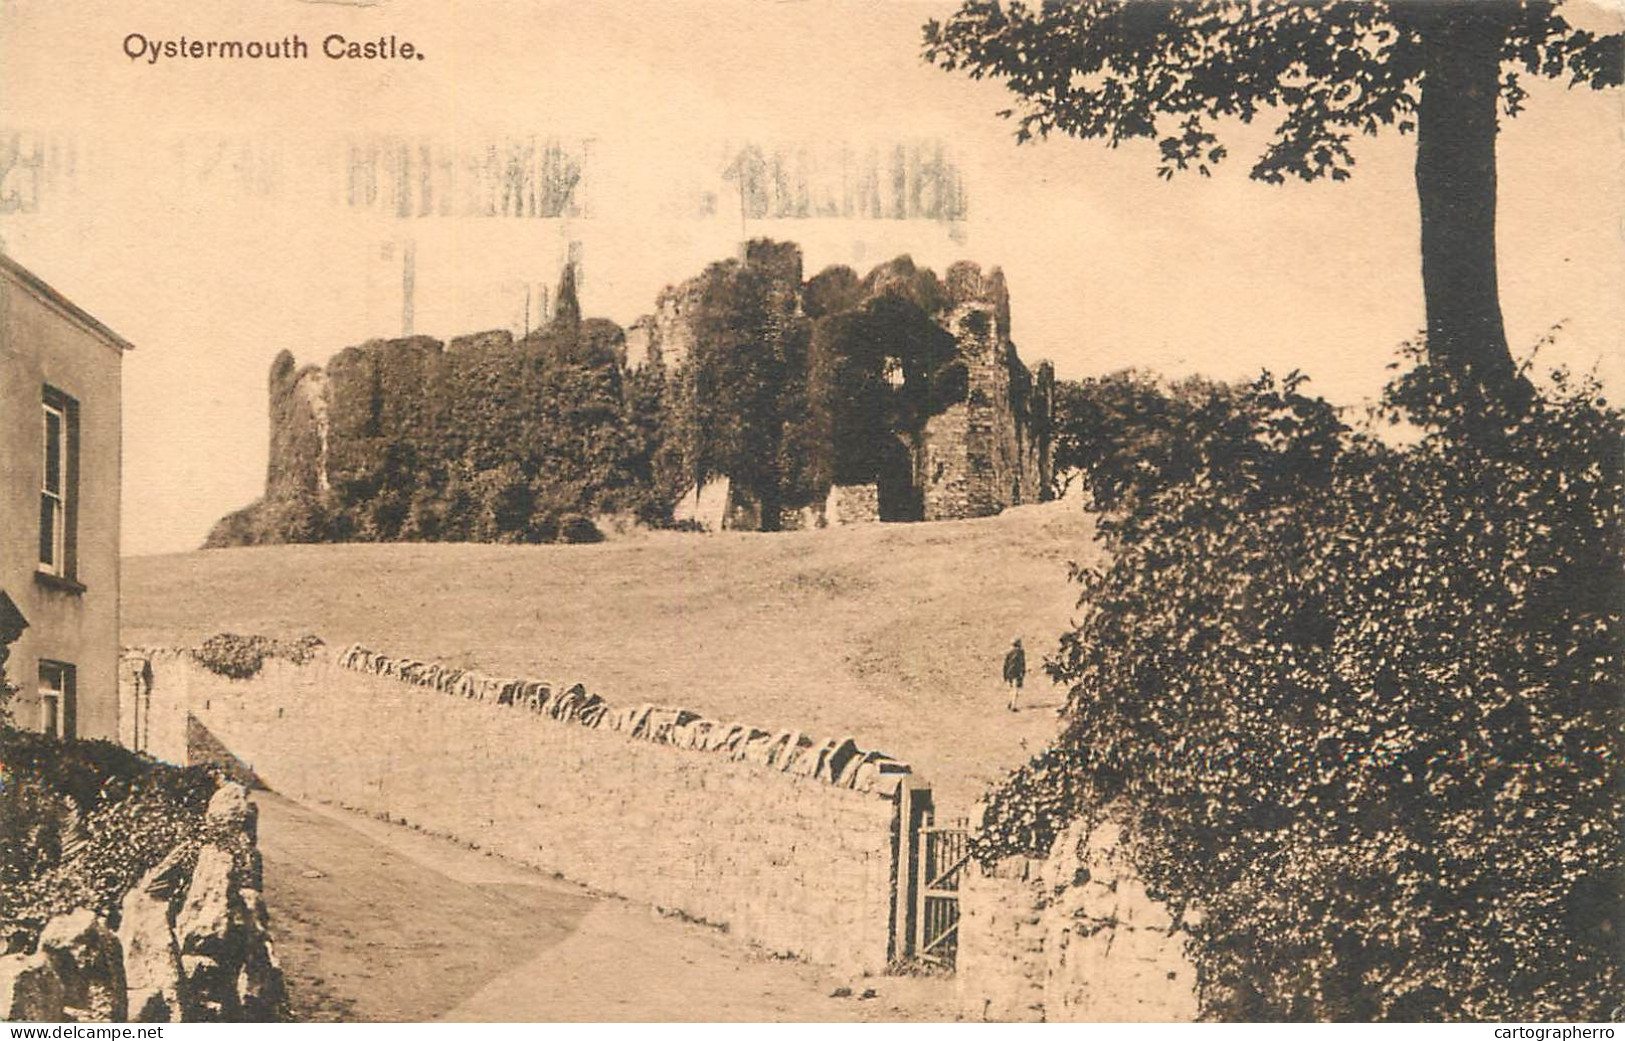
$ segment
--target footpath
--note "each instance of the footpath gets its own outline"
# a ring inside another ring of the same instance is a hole
[[[952,978],[888,977],[845,979],[818,967],[765,955],[710,927],[657,916],[646,908],[587,890],[454,842],[339,810],[305,806],[264,791],[253,794],[260,811],[259,844],[264,858],[265,896],[296,1019],[303,1021],[467,1021],[471,1022],[694,1021],[839,1022],[953,1020]]]

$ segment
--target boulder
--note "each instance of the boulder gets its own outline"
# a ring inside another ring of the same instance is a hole
[[[178,947],[173,934],[170,911],[173,896],[184,882],[184,874],[174,877],[184,865],[173,855],[145,875],[125,896],[121,904],[119,938],[122,943],[130,1020],[136,1022],[175,1022],[181,1019],[181,967]]]
[[[175,921],[175,935],[181,956],[183,1016],[188,1021],[213,1021],[234,1019],[237,1011],[236,980],[244,959],[245,924],[244,910],[233,879],[233,857],[227,850],[212,844],[201,849],[189,888]]]
[[[232,935],[241,916],[233,883],[233,857],[224,848],[210,844],[200,851],[190,885],[175,921],[175,935],[182,954],[218,957],[234,953]]]
[[[820,756],[816,777],[832,785],[837,785],[846,773],[848,765],[861,757],[862,753],[853,737],[847,736],[837,741],[832,741]]]
[[[34,954],[15,954],[0,956],[0,1019],[12,1022],[61,1022],[64,1018],[64,989],[61,980],[48,957],[43,952]]]
[[[238,1016],[236,989],[237,970],[222,964],[220,960],[209,956],[183,954],[181,958],[183,979],[183,999],[182,1019],[187,1022],[218,1022],[235,1020]]]
[[[238,894],[245,911],[245,926],[247,931],[243,963],[237,979],[237,996],[242,1019],[249,1022],[281,1022],[289,1020],[289,1013],[284,979],[269,930],[269,915],[261,893],[252,889],[241,889]]]
[[[206,819],[212,826],[246,834],[252,840],[257,838],[257,807],[250,801],[247,790],[244,786],[234,783],[225,783],[212,795],[206,811]]]
[[[117,936],[89,909],[82,909],[51,919],[42,931],[38,951],[46,956],[61,982],[65,1017],[75,1021],[122,1022],[127,1019],[127,997],[122,946]]]

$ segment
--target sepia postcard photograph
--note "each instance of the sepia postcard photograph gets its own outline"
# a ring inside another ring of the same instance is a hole
[[[1625,996],[1625,4],[1615,0],[139,0],[0,0],[0,1014],[11,1036],[162,1038],[169,1024],[1496,1023],[1495,1038],[1612,1038]]]

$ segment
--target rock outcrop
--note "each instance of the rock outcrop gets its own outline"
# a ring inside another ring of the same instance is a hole
[[[1072,1022],[1190,1022],[1199,1015],[1197,972],[1184,951],[1191,911],[1177,917],[1145,884],[1134,867],[1118,827],[1108,818],[1072,822],[1055,840],[1045,860],[1012,857],[986,868],[972,864],[961,877],[956,986],[966,1017],[974,1020]]]
[[[185,864],[180,857],[172,855],[141,878],[121,902],[119,938],[123,946],[130,1021],[138,1022],[173,1022],[181,1020],[182,974],[179,947],[174,936],[172,908],[175,898],[186,884]]]
[[[40,933],[37,949],[0,956],[0,1018],[10,1021],[75,1022],[284,1021],[288,1016],[286,991],[269,929],[269,916],[259,887],[255,808],[240,785],[225,784],[214,794],[204,818],[204,843],[194,858],[184,845],[141,877],[120,900],[118,931],[91,910],[81,909],[52,918]]]
[[[186,896],[176,919],[175,928],[189,1008],[185,1009],[186,1020],[215,1021],[229,1019],[236,1010],[236,977],[242,966],[246,933],[244,913],[233,880],[233,858],[219,846],[207,846],[200,852]]]
[[[32,953],[18,953],[0,957],[0,1017],[8,1021],[52,1022],[62,1020],[66,1001],[64,985],[48,955],[44,951]]]
[[[84,1022],[123,1022],[127,1017],[126,978],[121,944],[117,936],[91,910],[79,910],[51,920],[42,932],[38,950],[47,957],[61,982],[64,1018]]]

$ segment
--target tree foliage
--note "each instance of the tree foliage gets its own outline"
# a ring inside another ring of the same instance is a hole
[[[1625,34],[1600,35],[1569,25],[1557,0],[1171,0],[1049,0],[1036,8],[1018,0],[965,0],[951,18],[925,26],[925,57],[945,68],[1004,82],[1020,101],[1000,114],[1016,120],[1018,141],[1060,133],[1117,144],[1137,139],[1156,141],[1160,176],[1193,169],[1204,175],[1228,156],[1219,131],[1225,122],[1273,118],[1273,134],[1250,170],[1259,181],[1347,179],[1354,166],[1353,139],[1389,128],[1417,134],[1416,183],[1421,219],[1421,262],[1429,350],[1436,365],[1459,384],[1458,396],[1491,432],[1528,404],[1530,386],[1515,373],[1501,315],[1495,241],[1497,108],[1510,115],[1521,111],[1528,96],[1520,77],[1534,74],[1597,88],[1618,86],[1625,75]]]
[[[1625,719],[1625,416],[1604,404],[1595,385],[1560,372],[1494,452],[1472,437],[1468,410],[1422,365],[1389,387],[1386,414],[1424,424],[1419,443],[1399,449],[1341,424],[1294,383],[1262,379],[1236,396],[1238,423],[1188,446],[1196,466],[1183,479],[1131,488],[1100,526],[1114,553],[1106,568],[1080,571],[1080,618],[1047,667],[1071,691],[1059,750],[1017,777],[990,807],[983,855],[1042,850],[1064,819],[1111,801],[1125,808],[1137,865],[1174,903],[1201,912],[1191,940],[1209,1017],[1257,1019],[1603,1019],[1617,1004],[1621,986],[1622,738]]]
[[[999,114],[1016,120],[1019,141],[1057,131],[1084,139],[1102,139],[1112,146],[1135,139],[1155,140],[1161,177],[1192,168],[1205,175],[1228,154],[1213,127],[1230,118],[1248,122],[1267,114],[1276,119],[1272,138],[1250,170],[1253,177],[1266,181],[1348,177],[1355,161],[1350,145],[1356,135],[1415,130],[1426,20],[1472,8],[1501,8],[1499,53],[1510,68],[1501,85],[1507,111],[1518,111],[1527,97],[1519,72],[1597,87],[1621,84],[1622,36],[1601,36],[1572,26],[1557,12],[1561,2],[1500,3],[1483,0],[1464,5],[1457,0],[1330,0],[1321,4],[1271,0],[1052,0],[1036,6],[1001,0],[967,0],[954,15],[925,26],[926,57],[944,68],[1004,81],[1021,101]]]
[[[700,295],[692,322],[696,345],[679,380],[684,392],[681,451],[690,483],[697,485],[723,474],[764,503],[764,517],[774,518],[786,495],[778,465],[788,417],[785,385],[805,369],[807,323],[783,295],[784,285],[760,265],[731,260],[711,265],[701,277]]]

